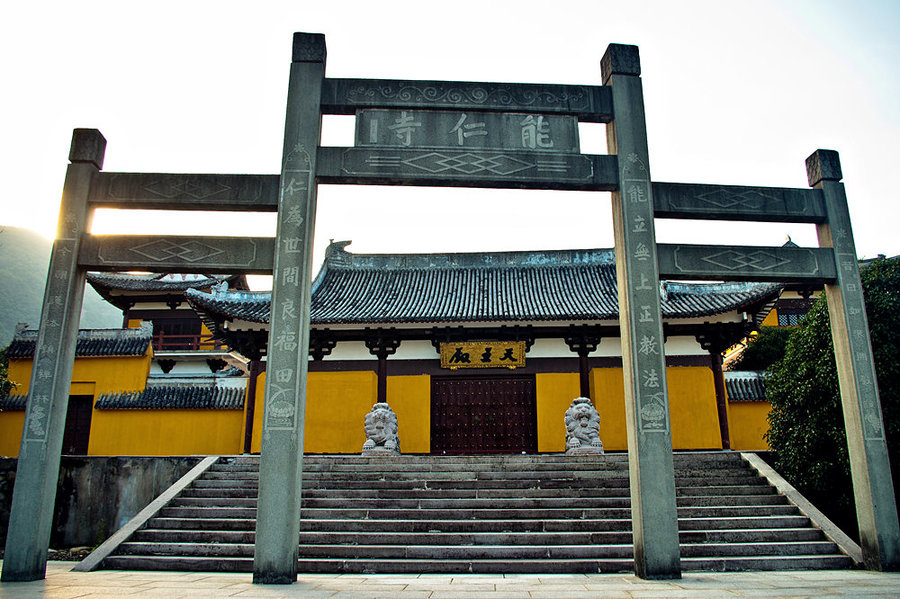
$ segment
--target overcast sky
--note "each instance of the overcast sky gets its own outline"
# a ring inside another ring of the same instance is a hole
[[[293,31],[325,33],[328,48],[327,77],[345,77],[600,84],[600,57],[610,42],[640,46],[652,179],[660,181],[806,187],[804,159],[818,147],[840,152],[859,256],[900,255],[896,179],[900,125],[900,3],[888,0],[767,2],[566,1],[340,2],[157,1],[153,2],[33,2],[5,2],[0,10],[0,70],[3,88],[0,130],[0,225],[23,226],[53,237],[72,128],[98,128],[108,140],[104,170],[132,172],[278,173]],[[320,186],[316,234],[317,263],[329,238],[352,239],[354,252],[421,252],[612,247],[608,193]],[[189,217],[187,212],[158,218],[97,214],[94,232],[136,232],[274,235],[273,215]],[[700,225],[657,221],[658,241],[781,245],[789,234],[799,245],[816,245],[813,226],[706,223]],[[352,117],[327,117],[322,145],[352,145]],[[603,125],[582,126],[582,152],[605,153]]]

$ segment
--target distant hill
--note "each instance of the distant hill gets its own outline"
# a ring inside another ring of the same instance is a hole
[[[4,347],[12,340],[17,322],[26,322],[33,328],[37,328],[39,323],[46,276],[48,268],[51,242],[34,232],[20,228],[0,226],[0,348]],[[105,328],[120,327],[122,323],[122,312],[105,301],[87,284],[80,324],[80,328]]]

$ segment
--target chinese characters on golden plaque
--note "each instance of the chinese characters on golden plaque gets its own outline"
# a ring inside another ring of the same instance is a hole
[[[473,368],[495,368],[504,367],[513,369],[525,366],[526,341],[479,341],[475,342],[440,343],[441,367],[453,370]]]

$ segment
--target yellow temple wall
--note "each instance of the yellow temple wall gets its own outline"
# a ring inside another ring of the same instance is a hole
[[[564,420],[566,411],[571,404],[572,400],[580,395],[580,381],[578,373],[538,373],[536,379],[537,443],[539,452],[561,452],[565,450],[566,430]]]
[[[93,411],[88,455],[138,455],[155,456],[178,455],[235,454],[243,452],[243,438],[241,434],[243,423],[243,412],[239,410],[195,410],[175,409],[157,410],[139,409],[131,410],[106,409]]]
[[[151,357],[149,349],[144,356],[97,357],[75,357],[69,395],[92,395],[95,403],[100,394],[123,391],[139,391],[144,389],[150,367]],[[18,455],[24,421],[24,411],[0,411],[0,455],[14,457]],[[26,394],[29,390],[33,363],[31,358],[25,359],[9,359],[8,379],[16,385],[14,389],[16,394]],[[102,411],[94,410],[92,415],[89,454],[93,454],[94,432],[97,425],[98,416]],[[115,432],[124,442],[128,437],[128,432],[114,427]],[[116,451],[115,455],[126,455],[126,451]]]
[[[20,448],[21,436],[24,424],[25,410],[16,410],[14,411],[4,411],[0,412],[0,457],[17,457]]]
[[[721,436],[719,426],[712,369],[705,367],[675,366],[666,368],[672,441],[674,450],[697,449],[722,449]],[[592,398],[601,418],[600,437],[606,451],[622,451],[627,449],[625,406],[624,399],[624,377],[622,368],[604,368],[591,370],[591,384]]]
[[[243,452],[245,413],[240,410],[94,410],[88,451],[89,455],[154,455],[233,454]],[[309,372],[304,447],[308,453],[360,453],[365,439],[363,426],[365,415],[376,401],[377,377],[373,371]],[[721,449],[712,371],[708,367],[680,366],[667,368],[673,449]],[[429,453],[430,445],[431,378],[427,375],[388,376],[387,398],[399,421],[401,449],[404,453]],[[579,393],[579,374],[570,372],[535,374],[538,452],[560,452],[565,450],[564,412]],[[77,358],[70,393],[91,395],[96,399],[101,393],[142,390],[151,364],[148,356],[111,358]],[[622,368],[595,368],[590,372],[591,396],[601,417],[600,434],[606,451],[623,451],[627,449]],[[728,404],[731,444],[735,450],[766,450],[768,402],[741,402]],[[0,455],[17,456],[24,419],[24,411],[0,412]],[[259,453],[264,406],[265,372],[257,382],[251,451]],[[10,379],[18,383],[17,393],[27,393],[32,360],[10,360]]]
[[[304,451],[310,453],[360,453],[366,438],[363,427],[365,414],[370,411],[376,400],[377,392],[377,377],[373,371],[354,371],[350,372],[309,372],[307,380],[306,416],[304,431]],[[259,376],[257,384],[251,452],[260,452],[264,406],[265,372]],[[404,439],[401,435],[401,449],[405,449],[403,445]]]
[[[729,433],[732,449],[744,451],[765,451],[770,449],[763,437],[769,428],[767,417],[772,406],[767,402],[728,402]]]
[[[427,375],[410,375],[408,376],[389,376],[387,382],[387,401],[397,416],[400,433],[400,445],[402,453],[430,453],[431,414],[431,377]],[[362,428],[362,419],[359,426]]]

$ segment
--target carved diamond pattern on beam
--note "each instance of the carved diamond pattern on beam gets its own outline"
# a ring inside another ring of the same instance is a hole
[[[193,240],[182,243],[177,243],[166,240],[158,240],[131,248],[132,251],[153,261],[160,262],[175,260],[179,260],[190,263],[206,260],[223,253],[223,250],[201,242]]]
[[[738,192],[732,192],[718,189],[696,195],[696,200],[703,203],[725,209],[741,207],[746,209],[763,210],[770,204],[775,203],[781,203],[781,199],[777,197],[766,194],[756,190],[745,190]]]
[[[730,271],[742,269],[747,269],[759,271],[767,271],[775,269],[791,262],[791,260],[780,258],[773,253],[763,250],[746,253],[730,249],[701,258],[701,260]]]
[[[179,178],[171,178],[155,181],[145,186],[144,190],[154,195],[169,199],[185,196],[196,199],[203,199],[214,196],[221,193],[230,191],[231,187],[218,183],[211,186],[198,184]]]
[[[508,175],[535,167],[534,165],[506,155],[481,155],[470,153],[449,155],[433,152],[402,161],[406,165],[432,173],[442,173],[453,172],[471,175],[472,174],[488,172],[497,175]]]

